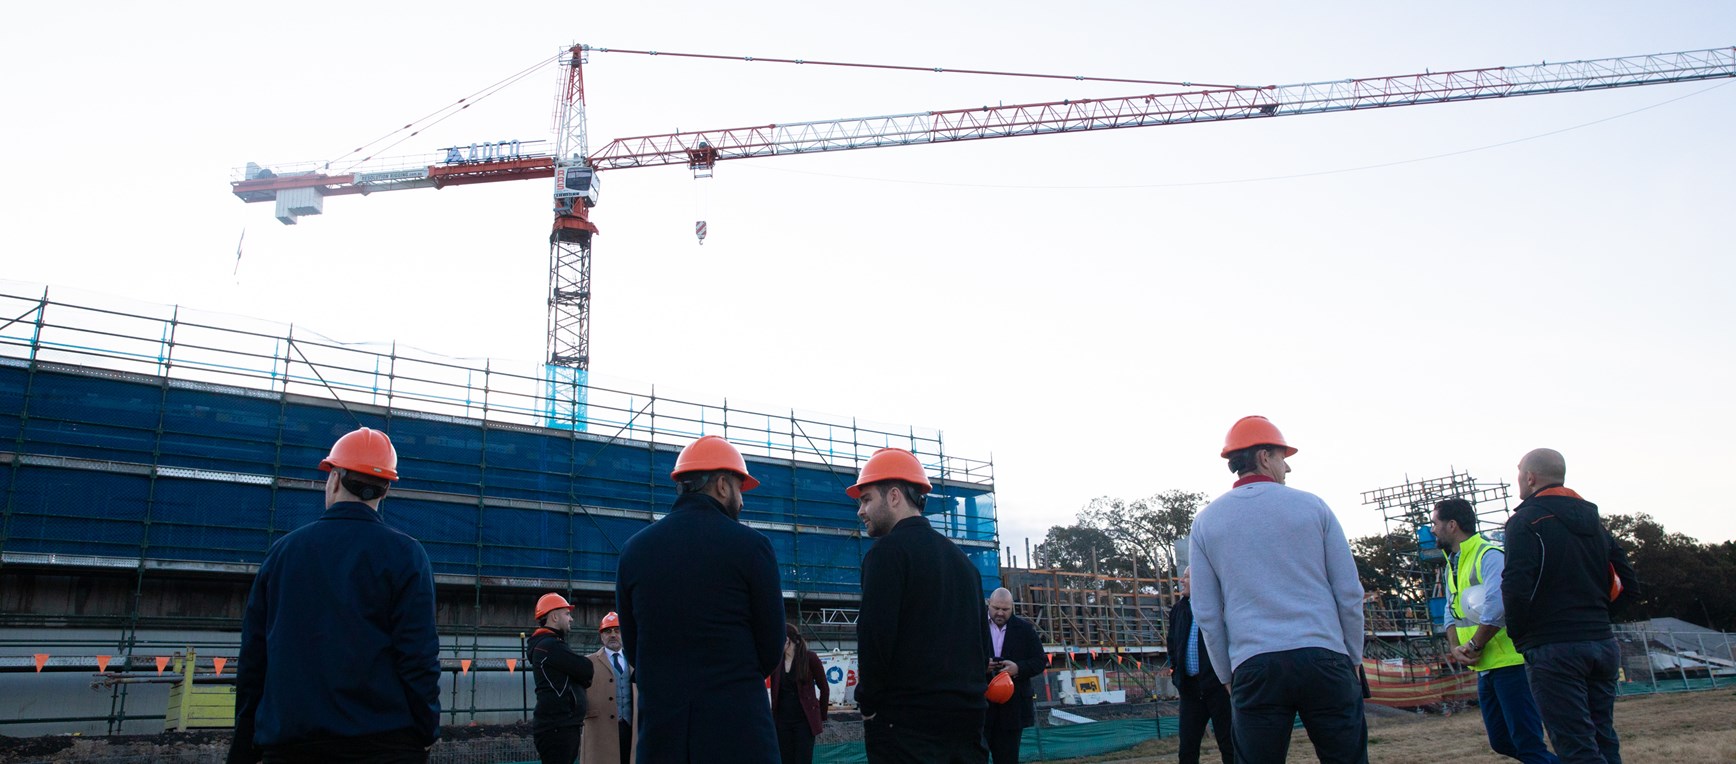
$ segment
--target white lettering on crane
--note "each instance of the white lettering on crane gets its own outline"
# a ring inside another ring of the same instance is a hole
[[[473,143],[466,146],[455,146],[444,149],[446,153],[443,164],[463,164],[515,160],[523,158],[521,140],[508,140],[489,143]]]

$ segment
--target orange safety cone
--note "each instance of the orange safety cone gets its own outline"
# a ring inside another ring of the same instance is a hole
[[[468,673],[471,667],[472,663],[472,659],[461,659],[461,665],[462,673]]]
[[[215,668],[215,673],[220,676],[228,660],[227,658],[219,657],[215,657],[213,660]]]
[[[163,674],[170,661],[170,658],[166,656],[160,656],[155,659],[157,669],[157,673],[159,676]]]
[[[517,663],[517,659],[506,658],[506,663],[509,673],[515,673]]]
[[[49,654],[35,654],[33,655],[36,672],[40,673],[44,667],[49,657]]]
[[[107,668],[111,660],[111,656],[105,655],[98,655],[96,658],[99,672],[106,672]]]

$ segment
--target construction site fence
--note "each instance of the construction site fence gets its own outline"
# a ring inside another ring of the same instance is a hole
[[[1618,688],[1623,695],[1692,691],[1711,689],[1736,688],[1736,635],[1714,631],[1656,631],[1627,627],[1617,624],[1616,639],[1621,650],[1621,665]]]

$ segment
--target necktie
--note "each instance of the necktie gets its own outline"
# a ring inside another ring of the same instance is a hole
[[[615,653],[611,655],[615,671],[618,676],[624,676],[625,672],[621,660],[620,653]]]
[[[1200,672],[1199,650],[1201,646],[1199,640],[1199,624],[1195,621],[1191,623],[1187,643],[1187,651],[1185,671],[1188,676],[1197,676]]]

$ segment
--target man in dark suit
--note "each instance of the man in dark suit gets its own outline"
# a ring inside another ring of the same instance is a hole
[[[681,490],[670,513],[631,537],[620,552],[616,598],[625,657],[638,691],[636,761],[657,764],[776,764],[780,756],[764,680],[779,666],[785,635],[784,610],[776,559],[768,538],[738,521],[743,505],[742,493],[757,486],[737,448],[718,436],[704,436],[688,446],[678,458],[672,476]]]
[[[1007,588],[997,588],[987,600],[990,639],[994,649],[988,665],[988,674],[1006,673],[1013,679],[1013,695],[1006,703],[990,703],[985,722],[985,734],[994,764],[1017,764],[1023,729],[1035,724],[1032,680],[1046,669],[1046,661],[1042,644],[1036,630],[1026,621],[1013,614],[1014,604],[1012,593]]]
[[[1218,681],[1193,614],[1189,595],[1189,571],[1184,569],[1179,580],[1182,596],[1171,610],[1168,637],[1171,676],[1180,698],[1179,761],[1183,764],[1199,764],[1201,745],[1207,722],[1211,723],[1224,764],[1234,764],[1231,723],[1232,707],[1229,690]]]

